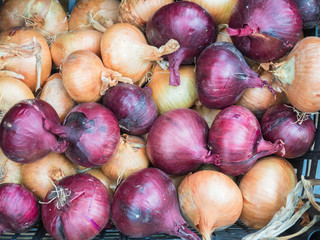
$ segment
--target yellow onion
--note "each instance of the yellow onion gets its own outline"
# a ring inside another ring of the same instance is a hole
[[[152,61],[162,60],[161,56],[169,54],[177,50],[180,46],[178,42],[172,39],[165,45],[159,48],[149,45],[143,33],[136,27],[127,23],[118,23],[107,29],[104,33],[101,40],[101,54],[103,62],[106,67],[118,72],[123,76],[132,79],[133,82],[136,82],[143,78],[150,69],[152,65]]]
[[[21,184],[21,172],[22,164],[20,163],[18,163],[8,159],[3,153],[0,147],[0,184],[7,183],[12,183]]]
[[[44,37],[36,30],[23,28],[15,28],[0,33],[0,70],[4,70],[16,73],[22,75],[22,81],[33,91],[39,89],[50,75],[52,65],[52,61],[49,47]]]
[[[91,30],[86,30],[72,31],[64,33],[57,36],[51,45],[50,48],[51,53],[54,64],[58,67],[60,67],[64,59],[68,56],[73,52],[79,50],[88,50],[94,53],[100,57],[100,44],[102,33],[95,30]]]
[[[103,32],[109,27],[113,24],[118,22],[119,14],[119,6],[120,2],[116,0],[80,0],[75,6],[72,11],[70,15],[69,22],[69,28],[72,32],[73,30],[88,29],[95,29],[101,32]]]
[[[202,171],[206,170],[219,171],[217,167],[215,166],[217,165],[208,164],[204,164],[200,166],[196,171]],[[231,179],[236,183],[237,183],[238,177],[236,176],[226,175]]]
[[[243,196],[243,201],[244,203],[242,212],[240,218],[243,223],[252,228],[259,229],[267,225],[277,211],[286,204],[286,200],[289,193],[293,190],[297,183],[297,179],[294,168],[292,166],[286,159],[274,156],[270,156],[258,160],[254,166],[247,172],[245,174],[241,180],[239,186]]]
[[[56,73],[49,77],[41,92],[40,99],[41,99],[49,103],[56,111],[59,117],[61,122],[62,122],[71,109],[75,106],[75,102],[74,101],[67,92],[64,86],[61,74],[60,73]]]
[[[174,0],[147,0],[149,1],[141,0],[122,0],[120,4],[120,18],[121,22],[129,23],[137,27],[143,31],[145,29],[145,25],[156,11],[163,6],[168,4],[174,2]]]
[[[85,171],[90,174],[100,180],[105,186],[108,190],[110,195],[110,197],[112,197],[114,193],[114,190],[112,190],[111,183],[110,179],[100,170],[102,169],[94,168],[92,169],[87,170],[89,171]]]
[[[76,166],[63,154],[58,154],[52,152],[45,157],[33,163],[23,165],[21,171],[22,181],[23,185],[35,194],[40,200],[44,200],[45,197],[49,190],[53,188],[53,183],[60,180],[65,177],[76,174]]]
[[[207,108],[200,103],[200,101],[197,101],[195,105],[192,109],[196,111],[204,118],[207,123],[210,129],[213,121],[217,115],[221,110],[215,109],[211,109]]]
[[[242,196],[240,190],[234,181],[233,181],[227,176],[220,172],[209,170],[202,170],[189,175],[183,180],[179,188],[178,194],[180,207],[184,216],[188,223],[195,227],[197,231],[201,234],[204,240],[210,240],[212,234],[217,228],[229,226],[236,222],[240,216],[243,204]]]
[[[179,68],[180,77],[180,81],[181,81],[179,86],[173,86],[169,85],[170,71],[168,70],[164,70],[157,64],[154,68],[152,72],[152,76],[151,80],[148,85],[153,91],[152,97],[156,104],[158,108],[159,113],[162,114],[170,110],[178,108],[190,108],[194,104],[197,99],[197,92],[194,81],[195,79],[194,65],[184,65]]]

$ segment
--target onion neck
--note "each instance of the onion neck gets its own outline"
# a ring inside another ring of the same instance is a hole
[[[207,156],[205,156],[202,162],[202,163],[207,164],[213,164],[217,166],[221,165],[220,164],[220,158],[218,154],[214,154],[213,155],[212,150],[209,150],[207,154]]]
[[[174,86],[179,86],[180,84],[180,77],[179,68],[182,62],[185,57],[186,53],[182,49],[168,56],[169,65],[170,75],[169,85]]]
[[[266,86],[271,93],[275,96],[276,92],[275,91],[269,83],[270,82],[264,81],[259,77],[257,76],[247,76],[246,79],[247,87],[252,88],[258,87],[261,88],[265,86]]]
[[[280,139],[276,140],[274,143],[267,141],[266,141],[262,138],[257,147],[257,153],[256,157],[257,159],[262,157],[265,156],[273,154],[280,151],[282,155],[282,157],[285,153],[285,150],[283,141]]]
[[[174,228],[170,234],[175,235],[181,238],[181,239],[192,240],[200,240],[200,238],[193,232],[188,228],[187,228],[185,224],[182,224]]]
[[[276,69],[274,70],[273,75],[284,85],[291,85],[293,80],[295,76],[295,57],[292,57],[291,59],[284,63],[282,63],[277,67],[275,64]]]
[[[111,87],[115,86],[120,82],[131,84],[133,84],[133,82],[130,78],[124,77],[118,72],[107,68],[104,68],[101,74],[100,78],[102,82],[102,85],[100,90],[100,94],[101,96],[105,95],[106,91]]]
[[[227,33],[231,36],[235,36],[240,37],[249,36],[253,34],[254,33],[259,33],[259,28],[257,27],[252,27],[246,24],[245,24],[243,28],[229,28],[231,27],[226,28]]]
[[[158,61],[162,60],[162,56],[171,54],[175,52],[180,48],[180,44],[176,40],[172,39],[170,39],[167,43],[159,48],[154,47],[154,46],[147,45],[145,46],[146,50],[144,60],[149,62],[150,61]]]

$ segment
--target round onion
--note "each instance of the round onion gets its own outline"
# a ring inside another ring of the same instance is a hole
[[[297,182],[297,177],[291,164],[286,159],[270,156],[261,159],[244,175],[240,182],[239,186],[243,196],[243,209],[240,218],[243,223],[252,228],[257,228],[255,229],[263,228],[272,218],[277,211],[286,204],[286,200],[288,195],[294,188]]]
[[[21,169],[23,165],[23,164],[12,161],[7,158],[3,153],[1,149],[0,150],[0,184],[7,183],[12,183],[21,184]]]
[[[302,18],[303,22],[303,28],[306,29],[310,29],[314,28],[320,24],[320,1],[318,0],[295,0],[295,4],[296,3]]]

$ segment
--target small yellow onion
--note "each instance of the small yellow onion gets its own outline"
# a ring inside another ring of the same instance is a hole
[[[49,103],[56,111],[59,117],[61,122],[62,122],[71,109],[75,106],[75,102],[74,101],[67,92],[64,86],[61,74],[60,73],[56,73],[49,77],[41,92],[40,99],[41,99]]]
[[[72,31],[60,34],[55,39],[51,45],[50,48],[51,53],[54,64],[58,67],[60,67],[64,59],[68,56],[73,52],[79,50],[88,50],[94,53],[100,57],[100,44],[102,36],[101,32],[94,30],[87,29],[87,30]]]
[[[0,147],[0,184],[7,183],[12,183],[21,184],[22,181],[21,176],[21,172],[22,164],[10,160],[5,156]]]
[[[195,105],[192,109],[196,111],[204,118],[207,123],[209,127],[210,128],[213,122],[213,121],[217,115],[221,110],[215,109],[211,109],[207,108],[200,103],[200,101],[197,101]]]
[[[180,45],[177,41],[172,39],[165,45],[159,48],[159,49],[153,46],[148,45],[147,41],[143,33],[136,27],[127,23],[118,23],[107,29],[104,33],[101,40],[101,54],[103,62],[106,67],[118,72],[123,76],[132,79],[133,82],[136,82],[143,78],[150,69],[152,65],[152,61],[162,60],[161,56],[169,54],[179,49]]]
[[[151,80],[147,86],[153,90],[152,97],[156,104],[158,108],[159,113],[162,114],[170,110],[178,108],[190,108],[194,104],[197,99],[197,92],[194,81],[195,77],[194,66],[190,65],[184,65],[179,68],[180,77],[180,81],[181,81],[179,86],[173,86],[169,85],[170,71],[168,70],[164,70],[157,64],[154,68],[152,72],[152,76]]]
[[[69,28],[72,32],[73,30],[88,29],[95,29],[101,32],[103,32],[109,27],[113,24],[118,22],[119,14],[119,6],[120,2],[116,0],[80,0],[75,6],[72,11],[70,15],[69,22]]]
[[[241,192],[236,183],[227,176],[220,172],[209,170],[203,170],[189,175],[184,179],[179,188],[178,194],[180,207],[185,218],[189,224],[195,227],[197,231],[201,234],[204,240],[210,240],[213,232],[218,228],[231,225],[237,221],[241,213],[243,202]]]
[[[23,165],[21,171],[22,181],[23,185],[35,194],[40,200],[44,200],[45,197],[48,191],[54,187],[53,183],[60,180],[65,177],[71,175],[76,174],[76,166],[63,154],[58,154],[52,152],[45,157],[33,163]]]
[[[286,205],[286,200],[289,193],[293,190],[297,183],[297,179],[294,168],[292,166],[286,159],[274,156],[270,156],[258,160],[254,166],[247,172],[245,174],[241,180],[239,186],[243,196],[243,201],[244,203],[242,212],[240,217],[241,221],[249,227],[257,229],[262,228],[268,224],[276,212],[282,207]]]
[[[126,78],[122,78],[119,73],[105,67],[104,66],[100,58],[89,50],[78,50],[69,55],[64,62],[62,66],[62,77],[65,88],[72,99],[79,103],[84,102],[98,101],[109,87],[117,84],[118,80],[129,83],[132,81]]]
[[[1,32],[0,35],[0,70],[4,70],[16,73],[22,75],[20,79],[33,91],[39,89],[50,75],[52,65],[52,61],[49,47],[44,37],[36,30],[23,28],[15,28],[10,30]]]
[[[121,137],[120,142],[115,153],[107,163],[101,167],[101,169],[105,175],[109,177],[109,179],[119,184],[121,180],[125,179],[128,176],[134,172],[149,167],[149,160],[147,156],[146,149],[146,144],[144,140],[140,137],[123,134]]]
[[[174,2],[174,0],[147,0],[149,1],[141,0],[122,0],[120,4],[120,18],[121,22],[129,23],[137,27],[143,31],[144,31],[145,27],[145,25],[149,20],[154,13],[163,6],[168,4]]]
[[[101,169],[95,168],[88,170],[87,173],[95,177],[101,181],[105,186],[108,190],[110,195],[110,197],[112,197],[114,193],[114,190],[112,190],[111,183],[110,179],[103,173]]]

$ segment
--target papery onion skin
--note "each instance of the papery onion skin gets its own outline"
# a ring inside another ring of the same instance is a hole
[[[10,160],[5,156],[0,147],[0,184],[7,183],[12,183],[21,184],[21,169],[23,165],[23,164],[15,162],[11,160]]]
[[[289,52],[297,42],[300,36],[302,28],[302,19],[298,8],[293,0],[239,0],[233,10],[230,18],[228,32],[232,39],[234,45],[246,56],[256,61],[263,62],[268,62],[277,60]]]
[[[195,58],[197,58],[205,47],[216,40],[218,32],[218,29],[216,24],[208,12],[199,5],[192,2],[183,1],[181,2],[175,2],[161,7],[152,17],[148,22],[146,28],[146,35],[149,43],[157,47],[159,47],[164,44],[170,39],[174,39],[178,41],[180,45],[179,50],[167,56],[169,63],[169,68],[171,73],[170,78],[170,85],[177,86],[180,84],[179,76],[179,72],[178,72],[180,64],[192,64]]]
[[[38,222],[40,215],[40,208],[38,203],[36,199],[32,193],[20,184],[10,183],[0,184],[0,235],[6,232],[10,232],[19,233],[25,232],[34,226]]]
[[[49,203],[48,202],[58,195],[53,190],[48,193],[45,199],[46,204],[43,204],[41,208],[42,220],[47,231],[54,239],[61,240],[65,239],[74,240],[80,240],[91,239],[97,235],[104,228],[108,221],[110,216],[110,197],[107,188],[103,185],[101,181],[89,174],[85,173],[81,174],[78,174],[63,178],[57,185],[57,189],[63,191],[66,196],[65,202],[61,201],[61,198],[57,198]]]
[[[121,129],[130,134],[137,135],[141,135],[147,133],[150,129],[154,122],[158,116],[158,112],[157,107],[151,96],[146,89],[133,84],[129,84],[119,83],[117,86],[110,88],[102,98],[102,104],[112,111],[117,118]]]
[[[272,142],[277,139],[281,139],[284,143],[285,153],[284,158],[297,158],[305,154],[310,148],[314,141],[316,129],[313,121],[308,115],[303,119],[299,119],[299,113],[302,116],[303,113],[296,112],[290,105],[281,104],[273,107],[266,111],[261,120],[261,125],[262,133],[265,139]],[[281,153],[277,152],[276,155],[281,157]]]
[[[297,182],[297,177],[291,164],[283,158],[271,156],[260,159],[245,175],[244,175],[240,182],[239,186],[243,196],[243,201],[244,203],[242,212],[240,218],[243,223],[252,228],[259,229],[267,225],[277,211],[283,206],[285,206],[288,194],[293,190]]]
[[[306,29],[310,29],[314,28],[319,25],[320,21],[320,1],[318,0],[295,0],[295,2],[297,5],[303,21],[303,28]]]
[[[111,214],[116,227],[122,233],[130,237],[141,238],[153,235],[153,234],[162,232],[172,235],[178,236],[184,239],[195,240],[200,238],[187,228],[186,224],[181,215],[179,209],[177,195],[174,185],[166,174],[160,170],[155,168],[146,168],[132,174],[125,179],[118,187],[114,196],[111,208]]]

